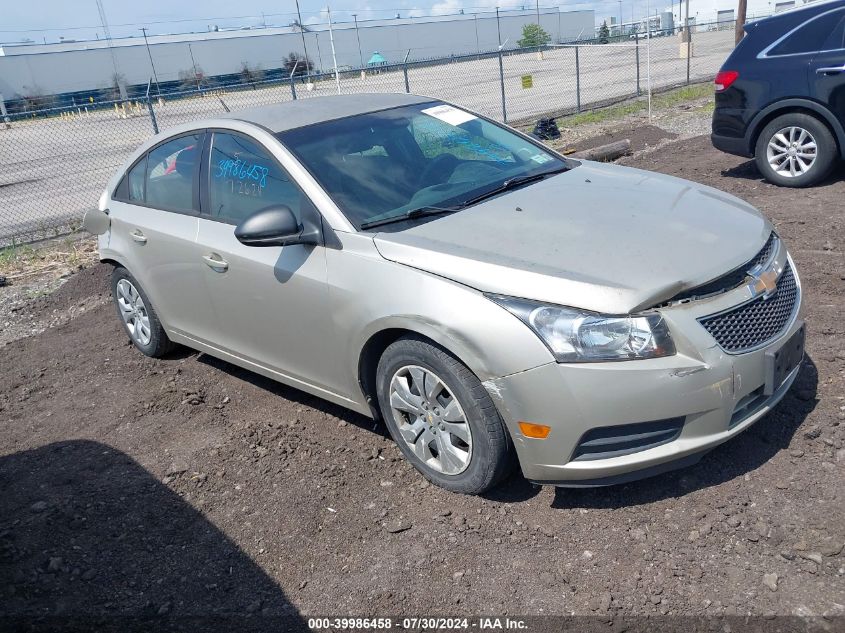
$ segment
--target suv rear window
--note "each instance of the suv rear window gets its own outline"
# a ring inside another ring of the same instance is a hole
[[[822,50],[841,50],[845,49],[845,13],[844,13],[838,24],[825,44]]]
[[[824,13],[813,18],[801,25],[783,40],[771,49],[767,55],[771,56],[787,55],[818,52],[825,41],[830,37],[834,28],[845,13],[845,9]]]

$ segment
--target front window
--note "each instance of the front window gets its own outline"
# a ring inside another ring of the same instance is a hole
[[[272,156],[254,141],[240,134],[224,132],[215,132],[211,141],[208,191],[210,216],[225,222],[237,224],[258,210],[271,206],[283,205],[289,207],[298,219],[306,201],[300,190]]]
[[[554,173],[567,168],[567,163],[536,144],[517,135],[503,127],[441,102],[430,102],[344,118],[279,133],[279,138],[301,161],[355,226],[359,229],[396,218],[411,220],[417,210],[451,211],[460,209],[473,199],[499,189],[507,183],[519,183],[522,178]]]

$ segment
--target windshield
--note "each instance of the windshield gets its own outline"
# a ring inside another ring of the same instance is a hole
[[[521,183],[523,177],[557,172],[567,168],[567,163],[541,147],[498,125],[442,102],[430,102],[344,118],[282,132],[277,136],[300,160],[358,229],[398,218],[408,221],[424,216],[418,211],[449,212],[480,200],[487,193]]]

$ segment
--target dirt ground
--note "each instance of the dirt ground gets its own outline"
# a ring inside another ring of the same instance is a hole
[[[845,612],[845,282],[845,169],[811,191],[780,189],[762,182],[750,162],[715,151],[704,136],[668,143],[622,162],[710,184],[746,199],[767,214],[790,247],[801,275],[807,309],[807,356],[795,386],[773,413],[687,470],[617,487],[577,490],[533,486],[517,474],[483,499],[454,495],[429,485],[404,461],[382,427],[365,418],[204,355],[184,349],[163,360],[149,360],[130,347],[111,305],[104,304],[109,268],[99,264],[71,277],[55,294],[39,297],[25,311],[84,305],[86,309],[39,334],[6,343],[0,367],[0,616],[26,619],[75,616],[153,618],[152,630],[174,616],[227,616],[244,625],[274,621],[271,616],[346,615],[590,614],[603,616],[658,615],[817,615],[828,630],[842,629]]]

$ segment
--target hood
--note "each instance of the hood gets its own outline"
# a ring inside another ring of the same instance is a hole
[[[685,289],[706,283],[746,263],[762,248],[772,229],[767,220],[749,204],[715,189],[665,175],[613,165],[585,162],[574,169],[460,211],[396,233],[380,233],[373,239],[381,255],[388,260],[424,270],[486,292],[502,294],[612,314],[623,314],[652,307]]]

